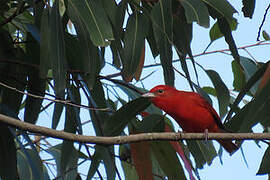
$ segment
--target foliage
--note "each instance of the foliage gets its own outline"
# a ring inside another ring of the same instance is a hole
[[[240,56],[231,31],[237,31],[237,20],[232,16],[237,12],[233,6],[225,0],[78,0],[36,1],[24,0],[0,0],[0,112],[19,120],[19,114],[23,114],[23,121],[36,124],[41,113],[50,113],[46,120],[55,130],[63,120],[64,131],[86,135],[83,130],[86,123],[92,127],[97,136],[125,135],[142,132],[169,132],[174,130],[171,120],[164,117],[159,109],[151,105],[141,114],[143,121],[139,120],[138,114],[149,105],[148,101],[138,97],[146,90],[136,82],[143,82],[141,74],[144,69],[146,45],[150,45],[150,50],[154,58],[159,58],[163,72],[164,82],[174,87],[176,77],[180,75],[186,78],[192,90],[196,90],[208,99],[210,94],[217,97],[221,116],[226,118],[226,128],[238,132],[251,132],[253,126],[259,123],[263,125],[265,132],[269,132],[269,77],[270,67],[267,63],[257,62],[247,57]],[[185,179],[184,168],[188,171],[190,179],[199,178],[198,170],[206,164],[210,165],[218,154],[211,142],[206,144],[200,141],[179,142],[175,143],[165,142],[142,142],[136,145],[121,145],[118,153],[114,147],[91,146],[64,141],[52,146],[45,137],[39,137],[11,128],[4,124],[0,124],[0,178],[5,179],[48,179],[54,175],[48,173],[53,165],[56,170],[54,176],[65,179],[82,179],[78,167],[84,163],[91,162],[87,174],[87,180],[94,176],[115,179],[119,174],[119,165],[115,165],[115,159],[120,158],[124,176],[128,179],[138,179],[138,177],[149,177],[146,179]],[[204,70],[213,83],[213,87],[200,88],[196,62],[191,49],[192,31],[195,22],[199,25],[208,29],[211,43],[223,36],[233,58],[232,64],[234,92],[238,94],[235,98],[216,70]],[[242,10],[245,17],[252,18],[255,6],[255,0],[242,0],[243,4]],[[270,174],[269,147],[263,158],[258,174]],[[172,58],[174,49],[179,58],[184,74],[176,74],[180,69],[174,67]],[[85,123],[81,110],[87,108],[92,122]],[[103,68],[108,66],[116,69],[113,74],[101,73]],[[267,32],[263,31],[264,40],[270,40]],[[195,74],[197,83],[192,82],[191,73]],[[100,173],[101,165],[104,165],[106,174]],[[187,59],[191,60],[193,67],[187,65]],[[216,22],[210,29],[210,19]],[[45,110],[53,106],[53,113]],[[88,106],[81,105],[82,101],[86,101]],[[111,59],[106,58],[108,53],[112,54]],[[251,97],[248,103],[243,97]],[[177,153],[181,157],[183,164],[179,161]],[[239,102],[244,102],[245,106],[239,106]],[[45,96],[52,101],[44,100]],[[28,92],[25,96],[20,92]]]

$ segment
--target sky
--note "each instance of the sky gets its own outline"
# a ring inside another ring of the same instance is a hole
[[[219,158],[215,158],[211,166],[205,165],[203,169],[199,171],[200,177],[203,180],[222,180],[235,179],[258,180],[265,180],[269,178],[266,176],[255,176],[266,148],[266,144],[260,143],[261,149],[252,141],[245,141],[242,147],[247,161],[248,166],[246,165],[240,150],[231,156],[225,152],[222,158],[223,160],[223,164],[221,164]],[[256,43],[257,33],[264,14],[265,10],[268,5],[269,1],[256,1],[256,6],[253,19],[243,18],[243,15],[241,11],[242,5],[241,1],[230,0],[229,2],[234,6],[239,13],[235,14],[234,17],[238,19],[238,30],[232,33],[238,47],[251,44]],[[231,68],[231,62],[233,59],[231,56],[219,54],[213,54],[195,58],[195,61],[202,65],[206,69],[212,69],[217,71],[229,89],[233,89],[232,85],[233,79]],[[204,51],[210,41],[209,34],[209,30],[199,26],[194,22],[193,32],[192,49],[194,55],[198,54]],[[146,89],[150,89],[159,84],[164,84],[163,79],[159,76],[162,74],[162,70],[159,66],[154,68],[148,68],[143,70],[142,77],[143,77],[154,71],[156,71],[150,77],[143,81]],[[262,47],[256,47],[248,49],[251,54],[255,57],[257,61],[265,62],[270,60],[269,46],[264,46]],[[46,119],[52,119],[52,107],[46,110],[47,113],[42,113],[39,118],[38,124],[44,126],[50,127],[50,121],[46,121]],[[208,51],[224,49],[228,48],[222,37],[221,39],[217,40],[209,47]],[[190,90],[188,85],[185,79],[177,75],[175,83],[177,89],[186,90]],[[199,75],[201,86],[212,86],[211,82],[203,71],[199,70]],[[146,44],[146,64],[151,64],[158,62],[158,58],[154,60],[148,46]],[[85,110],[81,110],[81,118],[83,122],[90,120],[89,112]],[[270,15],[268,15],[262,30],[266,30],[270,35]],[[88,135],[94,135],[93,130],[90,124],[84,126],[84,133]],[[108,66],[106,66],[102,71],[103,74],[110,74],[114,69]],[[86,163],[79,167],[86,174],[90,163]],[[105,56],[106,60],[112,60],[111,54],[108,50]],[[214,104],[214,108],[218,111],[217,101],[212,97]],[[253,129],[257,132],[263,131],[261,127],[258,126]],[[239,51],[240,55],[249,57],[247,53],[243,51]],[[181,71],[180,62],[174,64],[174,66]],[[62,120],[57,129],[63,129],[63,115]],[[88,105],[87,101],[84,97],[82,100],[82,104]],[[50,139],[53,144],[59,143],[59,141]],[[174,52],[174,59],[178,59],[178,58]],[[177,124],[174,123],[176,129],[179,129]],[[211,24],[212,26],[214,22],[212,19]],[[82,176],[83,180],[86,177]]]

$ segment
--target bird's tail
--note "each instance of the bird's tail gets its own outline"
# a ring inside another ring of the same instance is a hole
[[[223,146],[226,151],[230,153],[230,155],[231,155],[239,149],[239,147],[234,143],[230,140],[218,140],[219,143]]]

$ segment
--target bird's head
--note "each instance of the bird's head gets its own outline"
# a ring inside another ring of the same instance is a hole
[[[169,101],[173,100],[173,96],[179,91],[177,90],[173,87],[165,85],[159,85],[153,88],[147,93],[143,94],[142,97],[145,97],[150,98],[151,102],[153,103],[158,107],[162,109],[166,108],[164,107],[168,102]]]

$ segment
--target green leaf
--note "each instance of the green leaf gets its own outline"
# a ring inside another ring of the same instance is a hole
[[[66,179],[74,179],[77,175],[77,168],[73,167],[77,167],[78,156],[77,152],[73,146],[73,142],[64,140],[61,147],[60,164],[60,169],[57,170],[62,174],[58,174],[65,178]],[[75,111],[80,109],[79,108],[70,106],[71,105],[67,105],[66,108],[66,113],[65,118],[66,116],[64,130],[66,132],[72,133],[76,133],[77,126],[77,122],[76,121],[79,111]],[[70,100],[71,96],[69,93],[68,100]]]
[[[123,106],[111,116],[109,120],[105,123],[104,128],[104,134],[108,136],[115,136],[120,134],[131,120],[138,114],[145,109],[150,105],[150,102],[148,98],[142,98],[144,97],[136,99],[132,101],[131,101]]]
[[[180,61],[182,69],[184,72],[191,88],[192,90],[193,88],[193,83],[191,79],[188,67],[187,68],[186,55],[189,53],[191,56],[192,63],[194,62],[193,60],[190,46],[192,38],[192,24],[187,23],[186,20],[184,13],[184,9],[182,9],[179,14],[178,16],[174,16],[173,21],[173,42],[176,48],[177,53],[180,59]]]
[[[52,64],[54,83],[55,87],[54,88],[56,96],[58,96],[59,93],[65,89],[67,69],[65,51],[64,39],[63,34],[63,28],[61,18],[59,12],[59,1],[55,1],[54,5],[50,14],[49,21],[50,21],[49,25],[50,31],[50,37],[49,44],[50,56]]]
[[[185,10],[185,15],[187,19],[187,23],[191,23],[194,21],[195,21],[200,25],[207,28],[209,27],[209,15],[208,10],[206,6],[203,2],[199,0],[186,0],[184,1],[180,1]]]
[[[270,37],[268,33],[264,30],[263,30],[262,34],[264,39],[266,40],[270,40]]]
[[[55,129],[56,129],[57,126],[60,120],[60,118],[62,114],[64,106],[64,105],[65,104],[56,102],[54,106],[52,121],[52,128]],[[62,100],[64,100],[65,96],[65,92],[63,90],[57,97]]]
[[[266,100],[269,100],[270,96],[269,91],[270,93],[270,81],[269,81],[260,92],[260,93],[256,95],[255,99],[250,102],[252,103],[251,105],[248,112],[245,117],[244,119],[245,123],[244,122],[240,128],[240,132],[245,132],[249,131],[252,127],[260,121],[260,119],[258,119],[258,116],[264,108],[263,108],[266,102]]]
[[[43,99],[32,97],[28,95],[25,101],[26,101],[24,115],[24,121],[27,122],[35,124],[38,118],[42,105]],[[38,95],[42,97],[45,95],[46,83],[45,79],[41,79],[39,76],[39,72],[35,70],[32,70],[32,72],[28,77],[28,81],[27,92],[31,94]]]
[[[96,78],[100,71],[101,67],[101,60],[99,54],[99,49],[92,44],[91,38],[90,40],[91,35],[86,26],[80,17],[76,12],[76,10],[74,6],[69,6],[68,11],[70,17],[75,26],[76,31],[78,36],[78,41],[81,53],[82,59],[82,70],[85,72],[84,79],[86,79],[89,88],[92,89],[93,86],[95,82]]]
[[[241,61],[239,59],[239,55],[238,50],[232,35],[232,32],[229,21],[225,18],[218,18],[217,20],[218,26],[222,34],[224,35],[226,43],[227,43],[232,54],[232,55],[237,62]]]
[[[175,76],[172,64],[172,49],[171,45],[172,41],[172,29],[173,25],[172,10],[171,0],[159,0],[159,2],[155,4],[155,5],[152,10],[151,14],[153,26],[154,35],[157,43],[160,54],[160,60],[162,65],[165,82],[168,85],[174,86],[174,84]]]
[[[188,140],[190,141],[187,141],[188,148],[194,158],[194,159],[196,163],[196,168],[200,168],[199,169],[203,168],[203,166],[206,162],[210,166],[213,160],[217,155],[216,151],[213,145],[212,141],[205,141],[207,142],[192,140]]]
[[[242,68],[239,64],[239,63],[234,60],[233,62],[232,60],[231,67],[232,65],[232,70],[234,78],[233,85],[235,91],[240,91],[242,90],[244,86],[246,81],[245,76],[245,75]],[[241,61],[241,56],[240,59]]]
[[[125,177],[125,179],[129,179],[133,180],[131,179],[137,180],[139,178],[135,168],[133,164],[129,163],[129,159],[126,160],[122,159],[121,161],[121,165],[123,169]],[[127,145],[120,145],[119,150],[120,157],[122,157],[126,155],[127,154],[129,156],[128,154],[130,150],[125,146]]]
[[[49,18],[49,10],[48,8],[44,8],[42,15],[41,23],[40,36],[41,39],[40,44],[40,77],[45,79],[47,77],[48,71],[51,66],[51,60],[49,55],[50,53],[50,41],[49,37],[50,35],[49,30],[50,32],[49,23],[50,25]]]
[[[237,12],[231,4],[226,0],[201,0],[204,2],[212,8],[216,10],[221,16],[227,18],[225,19],[229,19],[229,20],[233,18],[233,14]]]
[[[5,180],[18,179],[17,162],[17,156],[16,149],[13,136],[10,131],[7,125],[5,125],[1,123],[0,126],[0,175],[1,179]]]
[[[138,121],[135,125],[136,132],[141,133],[159,132],[163,132],[165,127],[165,123],[164,116],[162,115],[155,114],[151,114],[145,117],[144,117],[142,121]]]
[[[212,70],[206,70],[207,75],[208,75],[212,82],[215,88],[218,100],[219,106],[219,112],[221,119],[227,112],[227,108],[229,104],[230,97],[230,93],[227,87],[220,77],[218,73],[216,71]]]
[[[217,21],[211,28],[209,34],[211,42],[212,42],[224,36],[224,34],[222,34],[219,27]],[[229,20],[230,27],[232,31],[236,30],[238,25],[237,19],[233,18],[230,22]]]
[[[143,47],[144,47],[144,43],[146,36],[148,32],[148,24],[149,24],[148,20],[143,14],[139,13],[132,13],[134,14],[130,15],[128,21],[127,20],[126,33],[124,39],[124,47],[125,51],[124,52],[123,67],[122,74],[124,78],[127,81],[131,81],[135,73],[138,68],[141,56],[141,52]]]
[[[106,46],[110,44],[109,40],[113,40],[114,38],[113,37],[112,28],[106,14],[101,1],[93,1],[83,0],[79,1],[75,0],[70,0],[69,2],[69,6],[71,6],[74,11],[75,14],[82,20],[86,27],[90,35],[90,37],[92,41],[95,46]]]
[[[97,145],[95,147],[95,152],[92,160],[91,165],[88,172],[87,179],[92,179],[92,178],[97,170],[98,167],[101,161],[102,160],[103,160],[105,167],[107,175],[107,179],[110,180],[115,180],[115,174],[116,176],[115,167],[116,167],[115,162],[115,158],[111,155],[115,153],[114,152],[113,147],[105,147]]]
[[[18,172],[20,179],[25,180],[30,180],[34,179],[33,175],[31,171],[31,168],[28,163],[27,158],[24,153],[20,150],[18,151],[17,152],[17,160]]]
[[[242,10],[242,11],[244,15],[244,17],[249,17],[251,19],[253,15],[255,7],[255,0],[242,0],[243,5]]]
[[[268,147],[265,152],[262,159],[259,169],[257,173],[257,175],[269,174],[270,172],[270,158],[269,160],[270,154],[270,147]]]
[[[156,142],[151,142],[151,150],[153,154],[156,158],[161,168],[169,179],[186,179],[182,166],[177,156],[175,151],[169,141],[154,141]]]
[[[90,107],[101,108],[107,108],[107,100],[106,102],[104,91],[101,82],[97,80],[93,88],[90,92],[90,98],[89,105]],[[104,123],[109,120],[109,116],[108,112],[101,111],[97,111],[89,110],[91,118],[95,131],[98,136],[102,136],[103,134],[103,132],[101,128],[104,127]]]
[[[250,59],[242,56],[240,56],[240,63],[244,71],[246,80],[247,81],[253,76],[258,69],[258,68],[253,60]],[[256,92],[258,88],[259,82],[257,81],[252,87],[250,90],[253,95],[255,95]]]

